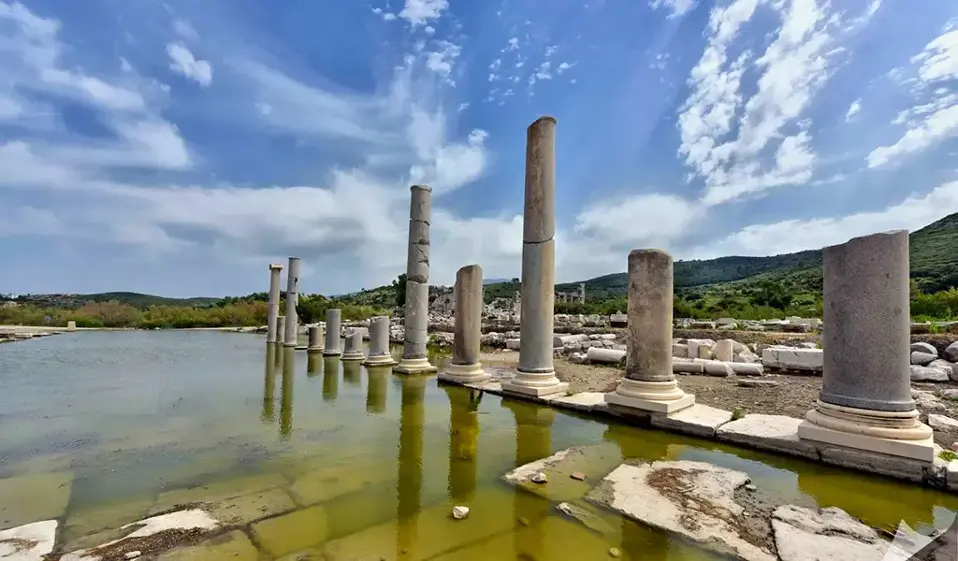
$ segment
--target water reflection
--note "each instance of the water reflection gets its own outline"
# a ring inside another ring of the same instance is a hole
[[[388,386],[387,377],[391,372],[391,366],[384,367],[367,367],[368,384],[367,388],[366,405],[366,410],[368,413],[381,414],[385,412],[387,408],[387,390]]]
[[[511,410],[514,415],[516,424],[516,446],[515,463],[516,467],[552,455],[551,431],[556,415],[555,410],[523,402],[502,400],[502,406]],[[542,559],[545,543],[544,524],[550,510],[550,503],[530,492],[516,487],[513,502],[514,516],[520,527],[513,535],[513,547],[517,559]]]
[[[262,423],[272,423],[275,419],[274,407],[275,397],[275,367],[277,350],[275,344],[267,344],[263,397],[261,416]]]
[[[322,398],[327,402],[336,400],[338,394],[340,360],[336,356],[324,358]]]
[[[280,435],[283,440],[288,440],[292,432],[293,418],[293,388],[295,369],[295,349],[291,347],[287,347],[282,350],[284,356],[283,361],[283,366],[280,414]]]
[[[474,496],[476,487],[479,423],[478,410],[483,392],[450,385],[443,385],[450,402],[450,427],[448,486],[449,496],[456,505],[468,505]]]
[[[417,516],[421,506],[423,455],[423,430],[425,422],[425,412],[424,403],[426,387],[429,378],[421,376],[401,376],[401,407],[398,461],[397,540],[397,559],[406,558],[415,559],[416,540],[418,532],[418,521]]]
[[[323,371],[323,360],[321,354],[317,353],[307,353],[307,377],[312,378],[321,375]]]
[[[362,380],[361,368],[362,366],[360,361],[350,360],[348,361],[341,361],[343,372],[343,378],[346,383],[352,386],[361,386]]]

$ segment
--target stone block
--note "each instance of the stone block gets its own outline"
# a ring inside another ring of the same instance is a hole
[[[717,428],[731,420],[732,413],[724,410],[701,404],[697,404],[668,416],[664,415],[652,415],[650,421],[652,426],[681,433],[712,438],[714,436]]]
[[[625,359],[626,352],[621,350],[590,347],[586,353],[587,361],[602,364],[617,364]]]
[[[264,551],[274,558],[280,557],[289,553],[323,544],[328,538],[328,531],[329,521],[324,507],[320,505],[300,510],[281,516],[261,521],[251,526],[252,533]]]
[[[758,449],[800,456],[811,459],[818,459],[819,455],[816,446],[812,443],[801,440],[798,436],[798,426],[804,421],[787,416],[760,414],[749,414],[744,417],[720,426],[716,431],[717,440],[739,444]]]
[[[910,365],[910,380],[913,382],[945,382],[949,381],[953,373],[952,369],[939,366],[924,366]]]
[[[571,501],[582,498],[592,489],[595,484],[622,462],[622,455],[618,445],[610,441],[595,445],[574,447],[560,451],[548,457],[520,466],[502,476],[505,482],[521,488],[526,491],[554,502]],[[532,481],[533,476],[541,472],[547,476],[547,483],[536,483]],[[571,477],[573,473],[585,474],[585,480],[578,480]]]
[[[929,465],[928,463],[900,457],[849,448],[842,448],[823,445],[819,447],[821,462],[846,468],[884,475],[919,483],[923,480],[924,472]]]
[[[829,444],[876,453],[913,459],[922,461],[930,465],[935,456],[934,443],[932,437],[920,440],[902,440],[883,438],[868,435],[837,431],[804,420],[798,427],[798,434],[801,439],[809,443]]]
[[[824,359],[822,350],[773,346],[762,350],[762,364],[767,368],[815,372],[822,372]]]
[[[47,520],[28,524],[0,531],[0,559],[11,561],[39,561],[45,558],[44,556],[51,553],[55,544],[57,528],[58,524],[56,520]]]
[[[605,394],[602,392],[584,392],[567,396],[558,396],[548,402],[558,407],[585,412],[592,412],[596,406],[601,406],[605,404]]]

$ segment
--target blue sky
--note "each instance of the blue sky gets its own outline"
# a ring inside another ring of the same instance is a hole
[[[433,186],[432,282],[450,285],[459,266],[480,262],[487,277],[519,276],[525,127],[544,113],[557,117],[557,276],[563,283],[623,270],[631,248],[662,247],[682,259],[782,253],[840,243],[851,237],[894,228],[916,229],[958,209],[958,5],[950,0],[922,0],[921,7],[894,0],[570,0],[536,1],[394,0],[316,1],[190,0],[39,0],[21,3],[0,3],[0,292],[90,292],[126,290],[175,296],[243,294],[268,288],[268,263],[302,257],[304,291],[336,294],[387,283],[404,270],[410,184],[420,182]]]

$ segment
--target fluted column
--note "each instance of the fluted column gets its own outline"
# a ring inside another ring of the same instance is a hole
[[[298,333],[298,318],[296,308],[298,301],[299,274],[300,264],[299,258],[294,257],[290,257],[288,262],[286,304],[286,319],[284,335],[284,346],[289,347],[294,347],[297,345]]]
[[[411,198],[407,260],[406,295],[404,315],[404,339],[403,356],[398,365],[394,368],[394,372],[405,374],[420,374],[436,372],[436,367],[430,364],[427,357],[430,252],[431,189],[426,186],[414,185],[411,189]]]
[[[383,366],[391,366],[397,364],[390,354],[389,335],[389,329],[390,325],[389,318],[385,316],[379,316],[372,318],[370,325],[370,342],[369,353],[365,361],[364,365],[368,367]]]
[[[626,364],[626,374],[615,391],[605,394],[605,401],[611,405],[629,410],[670,414],[695,404],[694,396],[681,391],[672,370],[673,280],[673,259],[667,252],[656,249],[630,251],[628,259],[628,328]]]
[[[469,265],[458,269],[455,286],[455,319],[453,353],[451,360],[447,362],[439,377],[442,380],[461,384],[481,382],[490,378],[483,370],[480,361],[481,326],[483,305],[483,275],[480,265]]]
[[[283,266],[278,264],[270,264],[269,268],[270,272],[269,298],[268,305],[267,338],[267,343],[275,343],[279,342],[282,336],[278,329],[278,320],[280,308],[279,304],[281,291],[281,277]]]
[[[527,130],[523,248],[522,253],[519,363],[516,377],[502,384],[503,392],[540,396],[566,392],[569,386],[556,378],[553,363],[553,342],[555,286],[555,119],[551,117],[540,117]]]
[[[323,355],[329,357],[336,356],[340,356],[342,351],[340,346],[341,334],[341,310],[337,309],[327,309],[326,313],[325,338],[325,347],[323,351]]]
[[[905,229],[855,238],[843,244],[823,249],[824,300],[823,363],[822,389],[818,401],[798,429],[798,436],[802,439],[929,462],[933,462],[935,453],[931,428],[919,421],[919,412],[911,396],[910,364],[909,237]]]

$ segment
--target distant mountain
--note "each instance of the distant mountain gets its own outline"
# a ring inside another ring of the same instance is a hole
[[[184,306],[209,306],[221,302],[222,298],[201,297],[185,298],[169,298],[146,294],[127,292],[107,292],[109,293],[86,294],[54,294],[20,295],[18,301],[45,307],[70,308],[78,308],[89,302],[101,302],[116,301],[141,309],[157,305]]]
[[[491,278],[487,279],[483,279],[483,283],[485,285],[508,282],[511,279],[505,278]]]

